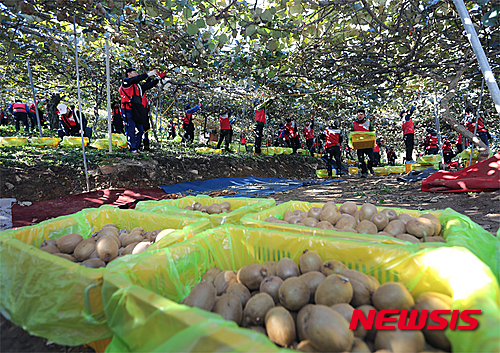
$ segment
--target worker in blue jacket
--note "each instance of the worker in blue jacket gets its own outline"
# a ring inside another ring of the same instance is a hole
[[[184,141],[188,144],[192,143],[194,140],[194,129],[195,131],[193,120],[193,114],[198,111],[201,107],[202,103],[199,104],[192,108],[191,108],[190,104],[186,104],[186,110],[185,114],[183,118],[183,128],[185,131],[184,137]]]

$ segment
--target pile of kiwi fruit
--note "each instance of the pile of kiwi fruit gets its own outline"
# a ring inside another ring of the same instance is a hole
[[[346,201],[339,207],[333,202],[328,202],[324,204],[322,208],[316,207],[312,207],[307,212],[300,210],[286,211],[281,220],[273,216],[266,218],[267,222],[290,224],[347,232],[366,234],[383,235],[414,243],[425,242],[445,242],[444,238],[440,235],[442,228],[439,219],[435,216],[429,213],[424,214],[417,218],[414,218],[407,214],[402,214],[398,215],[396,211],[392,209],[384,209],[378,213],[377,207],[369,203],[364,204],[359,208],[354,202]]]
[[[111,223],[104,225],[100,230],[94,233],[88,238],[84,239],[82,235],[74,233],[65,235],[57,239],[48,239],[43,241],[40,248],[41,250],[82,265],[88,268],[97,268],[104,267],[110,262],[121,256],[143,252],[150,246],[175,230],[176,229],[170,229],[147,231],[140,227],[119,230],[115,224]]]
[[[316,252],[305,250],[299,259],[299,265],[289,258],[282,258],[279,262],[269,261],[263,264],[248,264],[237,271],[223,270],[216,267],[208,269],[202,277],[202,281],[194,286],[189,295],[182,300],[181,304],[206,310],[219,314],[225,319],[235,321],[239,326],[266,334],[276,345],[306,352],[400,352],[451,351],[450,343],[442,330],[366,330],[358,323],[357,330],[350,330],[349,326],[354,310],[362,310],[367,319],[369,310],[451,310],[452,297],[436,292],[425,292],[414,298],[402,283],[390,282],[381,285],[375,277],[347,268],[342,262],[335,260],[323,261]]]
[[[215,203],[209,206],[208,205],[204,205],[199,202],[194,202],[192,205],[184,207],[184,209],[192,211],[199,211],[204,212],[210,214],[214,214],[229,213],[233,211],[231,208],[231,204],[229,202]]]

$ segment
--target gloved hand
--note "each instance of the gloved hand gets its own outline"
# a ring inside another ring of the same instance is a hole
[[[165,71],[160,71],[158,74],[159,78],[161,78],[161,79],[165,77],[167,74],[167,72]]]
[[[147,74],[149,78],[150,77],[158,76],[158,74],[156,70],[151,70],[153,71],[149,71]]]

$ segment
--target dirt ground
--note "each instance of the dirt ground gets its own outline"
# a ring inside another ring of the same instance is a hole
[[[170,184],[194,180],[204,180],[219,177],[253,176],[266,177],[277,176],[300,180],[315,179],[315,170],[323,168],[321,160],[300,156],[256,157],[212,156],[188,157],[158,156],[146,160],[142,158],[128,159],[113,159],[99,165],[89,165],[91,190],[114,188],[153,188],[163,184]],[[374,176],[367,179],[361,179],[356,176],[347,176],[341,181],[323,185],[315,185],[302,187],[289,191],[275,194],[271,196],[279,203],[291,200],[318,202],[324,202],[332,200],[336,202],[353,201],[359,203],[369,202],[379,206],[426,210],[451,208],[466,215],[495,235],[500,227],[500,191],[486,193],[434,194],[420,191],[421,182],[410,183],[398,181],[395,175],[389,176]],[[49,167],[39,166],[28,168],[0,166],[0,198],[13,197],[20,201],[34,202],[52,199],[83,192],[86,188],[82,167],[66,166]],[[21,328],[11,323],[2,316],[0,328],[1,337],[0,352],[92,352],[92,348],[58,346],[42,338],[31,336]]]

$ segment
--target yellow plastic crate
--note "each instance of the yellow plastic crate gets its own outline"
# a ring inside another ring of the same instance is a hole
[[[64,136],[62,141],[61,144],[60,142],[61,146],[80,147],[82,146],[82,141],[81,137],[68,136]],[[84,146],[87,146],[89,142],[89,139],[86,137],[84,137]]]
[[[318,178],[327,178],[328,176],[328,171],[325,169],[321,169],[323,170],[316,170],[316,174]],[[332,176],[336,176],[336,169],[333,169],[332,167]]]
[[[418,171],[423,170],[429,168],[433,168],[439,170],[439,164],[420,164],[417,166],[413,167],[412,171],[413,170],[417,170]]]
[[[500,288],[490,269],[466,249],[459,247],[447,247],[419,250],[413,246],[394,246],[389,248],[385,245],[315,237],[260,229],[250,229],[234,225],[226,225],[205,232],[190,240],[159,251],[148,257],[138,254],[135,267],[121,263],[105,274],[102,294],[109,325],[114,335],[107,351],[134,352],[161,352],[166,350],[188,352],[208,351],[219,352],[276,352],[280,349],[265,336],[252,330],[237,327],[234,322],[224,321],[220,315],[178,304],[201,279],[206,270],[215,266],[223,270],[237,270],[246,265],[289,257],[297,263],[301,254],[306,249],[317,252],[323,260],[339,260],[348,267],[376,277],[382,284],[390,281],[403,283],[415,297],[427,291],[439,292],[453,297],[453,310],[482,310],[481,314],[474,317],[480,322],[477,329],[468,331],[447,329],[445,333],[455,352],[491,352],[500,350]]]
[[[291,155],[293,153],[293,149],[291,148],[283,148],[283,154],[287,155]]]
[[[416,163],[406,163],[405,166],[405,172],[408,173],[412,170],[413,170],[413,165],[418,164]]]
[[[373,167],[373,172],[374,170],[375,175],[387,175],[391,172],[385,167]]]
[[[358,171],[358,167],[349,167],[348,169],[348,173],[349,175],[353,175],[358,174],[359,170]]]
[[[31,144],[37,146],[57,146],[61,140],[59,138],[55,138],[43,137],[42,138],[38,137],[32,137],[30,143]]]
[[[349,137],[349,146],[354,149],[363,149],[372,148],[375,146],[376,140],[376,136],[374,132],[367,132],[353,131],[355,132],[350,132]]]
[[[0,147],[6,147],[21,146],[27,144],[28,140],[28,138],[24,137],[0,137]]]
[[[272,147],[265,147],[261,149],[261,153],[264,155],[272,156],[276,153],[274,153],[274,148]]]
[[[303,155],[310,155],[309,150],[305,149],[297,149],[297,153]]]
[[[398,174],[405,173],[406,168],[404,167],[406,166],[393,166],[389,167],[390,174]]]
[[[71,215],[48,220],[36,225],[0,232],[0,299],[0,308],[3,315],[33,335],[39,336],[62,345],[79,345],[112,337],[103,314],[101,291],[103,274],[112,266],[123,261],[133,264],[132,258],[116,258],[107,268],[91,269],[38,249],[45,239],[57,239],[66,234],[77,233],[87,238],[105,224],[114,223],[120,228],[132,228],[140,226],[147,230],[164,229],[172,228],[177,229],[146,250],[144,254],[185,240],[209,228],[210,224],[209,220],[183,216],[155,214],[116,208],[108,205],[97,209],[86,209]]]
[[[345,163],[349,165],[355,165],[356,161],[357,160],[346,160]]]
[[[283,148],[281,147],[274,147],[274,153],[275,155],[279,155],[283,154]]]
[[[424,156],[420,156],[417,161],[418,163],[423,164],[436,164],[441,162],[441,156],[439,155],[426,155]]]

